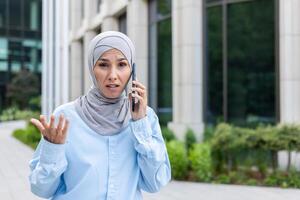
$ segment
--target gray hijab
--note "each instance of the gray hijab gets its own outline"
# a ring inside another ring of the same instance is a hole
[[[135,58],[134,59],[135,50],[132,42],[124,33],[113,31],[108,31],[99,34],[92,39],[89,45],[88,56],[88,65],[91,78],[93,82],[93,85],[86,95],[80,97],[75,100],[75,109],[84,122],[93,130],[99,134],[108,136],[117,134],[128,125],[131,115],[128,97],[126,96],[127,90],[127,85],[126,88],[126,94],[124,90],[118,98],[109,98],[105,97],[98,87],[96,78],[93,71],[93,68],[98,59],[102,56],[103,53],[111,49],[116,49],[122,52],[128,61],[131,68]]]

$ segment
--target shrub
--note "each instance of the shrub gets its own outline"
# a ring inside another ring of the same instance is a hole
[[[184,143],[176,140],[172,140],[166,144],[168,152],[170,162],[171,166],[172,176],[174,179],[178,179],[181,180],[185,178],[186,178],[187,174],[188,167],[188,163],[187,154]]]
[[[20,109],[23,109],[28,108],[28,104],[31,97],[36,96],[39,94],[39,80],[36,74],[30,72],[28,69],[22,68],[16,75],[8,86],[7,89],[7,94],[6,98],[7,98],[14,104],[18,105]]]
[[[196,137],[193,131],[194,130],[189,129],[188,130],[185,135],[185,140],[186,148],[188,151],[192,148],[193,144],[197,143],[196,142]]]
[[[199,144],[194,144],[193,147],[189,153],[189,159],[191,166],[192,169],[195,173],[197,180],[207,182],[211,180],[212,176],[212,162],[210,145],[206,143],[197,143]]]
[[[162,135],[165,141],[168,142],[172,140],[175,140],[176,139],[175,134],[171,130],[164,126],[163,128],[162,126]]]
[[[0,117],[0,121],[4,121],[19,120],[28,120],[33,117],[36,118],[38,118],[40,114],[40,112],[38,111],[24,110],[20,110],[15,106],[14,106],[4,109]]]
[[[215,129],[215,127],[210,125],[209,125],[207,126],[206,126],[203,134],[204,138],[203,139],[204,142],[209,141],[214,137]]]
[[[7,108],[4,110],[2,112],[0,117],[0,121],[6,121],[15,120],[15,115],[17,111],[17,107],[16,106],[12,106],[12,107]]]
[[[41,138],[41,135],[39,131],[34,125],[30,124],[28,124],[26,128],[27,129],[18,129],[13,132],[13,136],[25,144],[26,144],[33,148],[34,149],[36,148]]]

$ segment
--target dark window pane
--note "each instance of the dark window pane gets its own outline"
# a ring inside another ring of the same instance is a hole
[[[24,0],[24,4],[25,10],[24,8],[25,16],[25,21],[24,26],[25,24],[25,29],[30,30],[36,31],[39,29],[40,25],[41,18],[40,13],[41,13],[40,2],[37,0]]]
[[[120,16],[119,19],[119,31],[125,34],[127,34],[127,17],[126,12]]]
[[[172,120],[172,63],[172,45],[171,22],[171,18],[164,20],[157,23],[157,32],[158,36],[157,41],[157,59],[158,57],[157,64],[158,64],[157,75],[158,80],[157,87],[158,91],[157,95],[158,107],[158,111],[160,118],[161,123],[165,123]]]
[[[97,0],[97,13],[101,12],[100,11],[100,7],[101,7],[102,0]]]
[[[274,0],[259,0],[248,2],[228,5],[228,117],[229,121],[238,124],[242,124],[252,122],[275,122],[275,79],[274,46]]]
[[[5,0],[1,0],[0,3],[0,26],[1,28],[6,27],[7,23],[7,11],[6,7],[7,5],[7,1]]]
[[[208,43],[208,57],[207,62],[208,66],[207,71],[207,82],[208,86],[207,91],[208,91],[207,104],[208,107],[206,116],[207,122],[211,122],[215,123],[223,119],[223,78],[222,53],[223,55],[222,46],[222,9],[221,5],[216,7],[212,7],[207,10]]]
[[[10,0],[8,1],[9,3],[9,24],[11,28],[21,27],[21,1],[19,0]]]
[[[158,18],[168,15],[172,14],[171,13],[171,0],[161,0],[157,1],[157,10]]]
[[[0,38],[0,57],[1,61],[3,58],[4,60],[8,59],[8,42],[6,38]]]

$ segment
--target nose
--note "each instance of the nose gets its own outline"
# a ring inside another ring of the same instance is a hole
[[[108,79],[111,81],[117,80],[117,74],[116,69],[112,68],[110,71]]]

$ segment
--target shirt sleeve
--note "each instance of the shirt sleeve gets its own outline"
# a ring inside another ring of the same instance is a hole
[[[55,193],[63,184],[61,176],[67,167],[67,160],[65,154],[65,144],[57,144],[51,143],[46,140],[42,138],[34,154],[32,159],[29,164],[31,172],[29,176],[29,179],[31,187],[31,191],[39,197],[48,198],[52,197]]]
[[[144,191],[153,193],[159,191],[161,187],[165,185],[170,181],[171,177],[171,171],[170,164],[165,144],[161,133],[161,129],[159,124],[158,117],[152,109],[148,108],[147,116],[143,118],[136,121],[131,121],[131,129],[136,139],[135,144],[135,148],[138,153],[138,163],[141,173],[139,183],[139,187]]]

